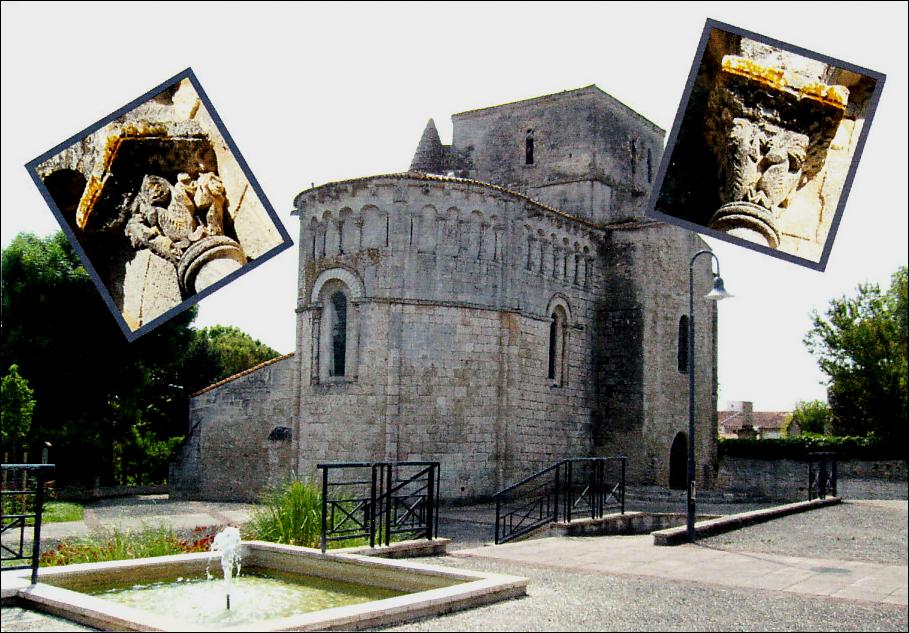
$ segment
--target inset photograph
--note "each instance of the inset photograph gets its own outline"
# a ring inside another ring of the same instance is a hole
[[[190,69],[178,75],[26,165],[128,339],[133,340],[292,244],[288,235]]]
[[[822,271],[825,267],[845,202],[884,81],[884,75],[708,19],[648,207],[647,215]]]

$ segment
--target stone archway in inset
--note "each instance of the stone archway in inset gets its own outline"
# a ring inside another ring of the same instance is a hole
[[[672,443],[670,451],[669,471],[669,488],[677,490],[685,490],[687,485],[687,435],[683,432],[678,432]]]

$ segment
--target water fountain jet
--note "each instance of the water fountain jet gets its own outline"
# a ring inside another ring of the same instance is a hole
[[[241,563],[240,548],[241,539],[239,529],[235,527],[229,526],[217,534],[212,543],[210,550],[214,552],[220,551],[221,555],[221,565],[223,572],[226,600],[226,609],[230,611],[230,591],[232,574],[235,566],[237,575],[239,576]]]

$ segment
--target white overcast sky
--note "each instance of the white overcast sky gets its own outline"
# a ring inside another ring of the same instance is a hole
[[[451,113],[595,84],[669,131],[705,20],[709,17],[887,74],[887,80],[826,271],[821,273],[713,240],[726,284],[737,298],[720,303],[720,408],[729,400],[752,400],[760,410],[790,409],[797,400],[826,397],[820,372],[802,342],[812,311],[868,280],[887,285],[891,273],[907,261],[907,4],[764,3],[580,4],[565,3],[350,5],[239,3],[114,4],[2,3],[2,246],[23,230],[46,236],[58,226],[22,165],[185,68],[191,66],[292,237],[297,238],[296,220],[290,216],[294,195],[311,184],[406,169],[427,119],[433,116],[444,142],[451,142]],[[234,324],[283,353],[294,350],[296,248],[290,249],[200,302],[199,325]]]

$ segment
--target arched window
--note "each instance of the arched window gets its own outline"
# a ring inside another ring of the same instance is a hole
[[[558,303],[552,310],[549,331],[548,362],[547,378],[552,386],[562,386],[565,382],[565,371],[567,351],[567,326],[568,320],[565,308]]]
[[[647,150],[647,182],[650,183],[652,182],[652,155],[651,150],[649,147]]]
[[[534,133],[532,129],[527,131],[525,139],[525,165],[534,165]]]
[[[679,320],[678,329],[678,356],[677,360],[678,366],[678,371],[684,373],[688,373],[688,335],[689,323],[687,315],[683,315]]]
[[[331,348],[330,375],[337,377],[345,375],[348,332],[347,307],[348,303],[347,298],[343,292],[339,291],[333,294],[330,299]]]
[[[356,274],[346,269],[337,268],[323,271],[317,278],[310,295],[310,299],[314,308],[311,312],[312,352],[311,380],[315,383],[349,382],[357,379],[359,356],[359,304],[363,300],[364,290],[362,282]]]
[[[550,325],[549,340],[548,373],[548,378],[552,380],[555,379],[556,373],[556,363],[557,341],[558,330],[557,317],[557,313],[551,315],[552,321]]]
[[[631,139],[630,144],[631,170],[632,182],[634,179],[636,171],[637,155],[637,148],[636,139]]]

